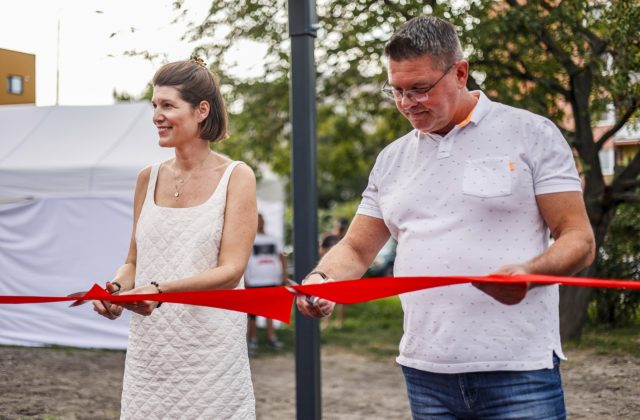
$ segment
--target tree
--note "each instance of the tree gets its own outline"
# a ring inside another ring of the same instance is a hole
[[[395,28],[412,17],[427,14],[445,17],[457,25],[473,71],[468,86],[482,88],[490,97],[548,116],[562,128],[570,144],[577,150],[584,172],[586,205],[599,248],[618,207],[623,203],[640,201],[635,189],[640,183],[640,152],[618,172],[610,184],[604,182],[597,152],[621,127],[637,118],[640,96],[637,71],[640,67],[640,35],[636,25],[640,20],[640,6],[636,0],[601,1],[565,0],[561,2],[538,0],[477,0],[456,8],[447,2],[408,0],[326,0],[317,5],[320,28],[317,39],[319,175],[321,207],[357,196],[366,184],[366,178],[378,151],[387,143],[411,129],[390,103],[382,101],[377,90],[386,77],[382,56],[383,46]],[[231,98],[231,139],[224,147],[253,162],[267,161],[282,175],[289,174],[288,63],[289,49],[285,0],[250,0],[244,1],[218,0],[212,3],[208,16],[198,24],[193,24],[188,36],[201,42],[198,52],[207,56],[221,73]],[[265,43],[268,49],[264,76],[249,80],[234,79],[219,57],[243,38]],[[562,291],[561,323],[564,337],[577,338],[585,321],[591,290],[565,287]],[[609,103],[616,109],[616,123],[600,137],[594,138],[592,127]],[[222,41],[209,42],[221,36],[221,30],[226,32]],[[593,275],[595,267],[591,267],[582,274]]]
[[[616,215],[613,219],[600,251],[601,256],[597,263],[597,275],[604,277],[640,280],[640,243],[638,239],[640,235],[640,204],[624,204],[618,207]],[[614,327],[625,325],[631,323],[637,318],[638,308],[640,308],[640,292],[631,290],[597,289],[595,293],[594,306],[595,310],[593,316],[598,323]]]
[[[393,103],[382,100],[379,89],[386,77],[382,56],[384,44],[396,26],[412,16],[443,9],[434,2],[416,2],[400,7],[372,1],[358,2],[339,0],[318,5],[319,21],[321,25],[316,44],[318,101],[318,170],[320,207],[328,207],[359,196],[364,188],[377,153],[388,143],[412,127],[395,110]],[[226,0],[213,2],[206,18],[191,27],[188,36],[202,43],[195,51],[208,58],[228,91],[231,125],[229,140],[220,146],[223,151],[242,157],[257,166],[258,162],[268,162],[276,172],[288,178],[290,167],[289,83],[289,44],[287,28],[286,0],[237,2]],[[228,66],[222,59],[224,52],[234,48],[234,44],[245,38],[267,45],[264,77],[249,79],[235,78]],[[221,37],[222,41],[210,42]]]
[[[584,196],[597,247],[601,249],[606,233],[618,207],[623,203],[640,202],[636,189],[640,182],[640,152],[625,167],[620,169],[610,184],[605,183],[598,154],[604,143],[626,124],[637,118],[640,102],[640,86],[637,73],[640,68],[640,34],[636,23],[640,21],[640,4],[634,0],[605,1],[566,0],[561,2],[509,0],[497,6],[491,1],[475,2],[465,14],[459,16],[459,23],[472,26],[462,36],[466,45],[471,45],[470,67],[481,72],[483,77],[482,87],[502,100],[548,116],[562,128],[571,145],[577,150],[584,172],[585,183]],[[587,313],[587,307],[592,297],[592,289],[563,288],[561,292],[561,330],[565,338],[579,338]],[[616,111],[616,123],[599,138],[594,138],[593,127],[608,105],[613,104]],[[594,277],[596,263],[581,274]]]

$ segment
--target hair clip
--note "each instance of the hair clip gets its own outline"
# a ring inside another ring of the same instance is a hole
[[[190,59],[191,61],[200,66],[204,68],[206,68],[206,64],[203,59],[199,57],[196,55],[192,55]]]

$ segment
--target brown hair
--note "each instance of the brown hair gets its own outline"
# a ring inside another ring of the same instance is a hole
[[[463,58],[460,43],[454,26],[448,21],[431,16],[420,16],[407,21],[394,33],[386,45],[384,51],[385,56],[395,61],[400,61],[412,59],[424,56],[428,56],[437,62],[443,70],[448,66]]]
[[[180,95],[181,99],[191,104],[194,108],[198,107],[201,101],[207,101],[210,106],[209,115],[199,125],[199,133],[201,138],[215,143],[225,138],[227,133],[227,116],[224,101],[221,95],[217,76],[206,67],[201,59],[193,58],[188,60],[169,63],[158,69],[153,78],[152,82],[153,86],[170,86],[176,88]]]

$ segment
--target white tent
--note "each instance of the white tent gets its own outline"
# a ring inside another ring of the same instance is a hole
[[[152,122],[152,109],[149,103],[131,103],[106,106],[41,107],[27,106],[0,106],[0,124],[3,128],[0,138],[0,295],[61,295],[88,289],[94,283],[102,284],[111,278],[126,256],[131,232],[133,191],[137,174],[144,166],[171,158],[174,151],[157,146],[157,134]],[[89,304],[69,309],[67,303],[21,305],[0,305],[0,344],[35,345],[51,344],[103,348],[126,348],[128,317],[112,322],[96,315]],[[259,204],[272,233],[282,237],[282,218],[284,211],[284,193],[281,181],[271,179],[259,188]]]

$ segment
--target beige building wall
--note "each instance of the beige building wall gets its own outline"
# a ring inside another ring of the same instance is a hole
[[[36,93],[35,55],[0,48],[0,105],[9,104],[35,104],[36,100]]]

